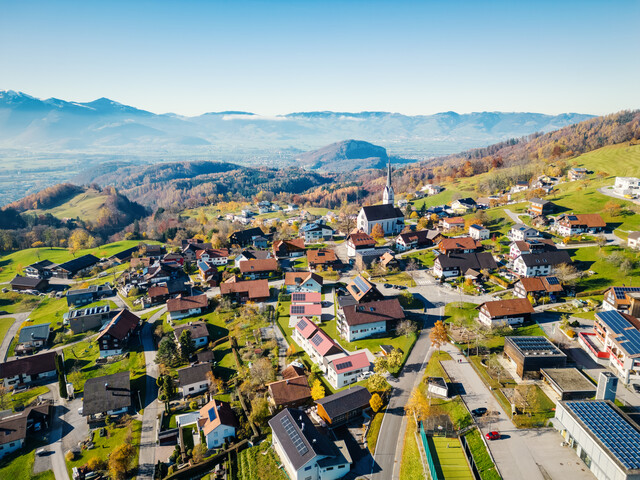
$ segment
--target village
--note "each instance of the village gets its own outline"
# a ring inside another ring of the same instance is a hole
[[[544,198],[561,184],[588,181],[595,173],[577,166],[559,178],[543,175],[493,197],[459,197],[445,204],[426,206],[425,199],[444,193],[447,188],[429,183],[406,198],[396,199],[389,161],[381,204],[363,206],[338,226],[338,214],[264,200],[223,217],[237,227],[224,246],[214,245],[202,233],[176,244],[131,239],[59,262],[40,249],[37,261],[25,266],[2,287],[0,320],[9,319],[0,350],[0,458],[25,450],[33,451],[34,473],[53,470],[55,478],[92,479],[119,466],[141,478],[201,478],[210,470],[216,477],[277,479],[400,478],[405,469],[419,469],[432,478],[636,478],[640,475],[639,432],[633,424],[640,398],[640,286],[631,286],[640,231],[630,231],[621,239],[602,215],[575,207],[570,210]],[[640,179],[619,177],[607,192],[613,198],[633,200],[640,194]],[[605,280],[594,263],[605,256],[615,275]],[[294,227],[286,237],[269,226],[280,221]]]

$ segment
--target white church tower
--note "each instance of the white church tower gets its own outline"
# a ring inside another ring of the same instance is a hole
[[[394,205],[394,191],[391,182],[391,171],[392,173],[390,160],[389,158],[388,164],[387,181],[383,194],[383,205]]]

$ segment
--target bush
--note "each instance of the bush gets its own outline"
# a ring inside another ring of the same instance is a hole
[[[69,450],[65,455],[65,459],[68,461],[72,461],[75,460],[75,454],[73,451]]]
[[[566,334],[571,338],[573,339],[576,335],[576,334],[575,330],[571,329],[572,328],[566,330]]]
[[[193,410],[197,409],[198,405],[196,401],[193,401],[189,403],[189,407],[192,411]]]

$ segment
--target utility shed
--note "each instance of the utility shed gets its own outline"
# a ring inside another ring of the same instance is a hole
[[[558,396],[560,400],[579,400],[593,398],[596,394],[596,386],[590,381],[576,368],[544,368],[539,371],[544,379],[551,387]]]
[[[564,367],[566,364],[566,355],[545,337],[541,336],[505,336],[504,354],[515,364],[517,373],[522,379],[526,375],[536,377],[541,368],[553,368]]]

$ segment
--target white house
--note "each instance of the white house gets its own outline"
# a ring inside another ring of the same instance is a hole
[[[326,224],[319,222],[314,222],[303,225],[299,230],[299,234],[304,237],[305,244],[319,243],[319,242],[332,240],[334,232],[332,228],[328,227]]]
[[[429,184],[424,186],[421,189],[421,191],[425,191],[428,195],[435,195],[439,193],[444,190],[444,188],[438,185]]]
[[[198,423],[205,437],[207,447],[210,449],[218,448],[225,443],[226,439],[235,438],[238,421],[231,407],[228,403],[213,399],[200,409],[199,414],[200,420]]]
[[[538,231],[533,228],[527,226],[523,224],[515,224],[510,230],[508,234],[508,238],[512,241],[524,241],[533,238],[537,237],[540,235]]]
[[[588,233],[598,233],[604,231],[607,225],[599,214],[564,214],[556,218],[554,228],[559,235],[566,237],[579,234]]]
[[[490,327],[507,324],[509,325],[522,324],[529,319],[534,310],[528,299],[524,298],[515,298],[515,299],[492,301],[484,303],[478,307],[479,311],[478,319],[480,323]]]
[[[640,194],[640,179],[633,177],[616,177],[614,186],[614,190],[617,194],[621,195],[625,195],[636,196]]]
[[[531,253],[518,256],[514,261],[513,266],[513,270],[519,275],[523,277],[546,276],[550,275],[553,268],[563,263],[570,264],[571,260],[570,256],[566,250],[558,250],[539,253]]]
[[[628,235],[627,244],[629,248],[637,249],[640,248],[640,231],[633,231],[635,232],[630,232]]]
[[[355,232],[350,234],[347,238],[346,242],[347,246],[347,257],[355,257],[357,252],[365,253],[376,249],[376,241],[368,233],[362,232]]]
[[[57,373],[55,364],[56,352],[48,352],[40,354],[28,356],[11,361],[0,362],[0,380],[4,380],[4,386],[8,388],[23,385],[27,385],[38,380],[55,378]]]
[[[272,441],[274,450],[280,459],[290,480],[336,480],[344,477],[350,470],[351,459],[344,441],[333,442],[327,437],[319,432],[304,411],[290,408],[286,408],[272,418],[268,422],[272,430]]]
[[[179,392],[185,397],[192,395],[196,395],[203,392],[207,391],[211,383],[210,377],[211,369],[211,364],[207,363],[204,363],[184,368],[178,370]]]
[[[469,228],[469,236],[476,240],[486,240],[490,238],[490,232],[487,228],[482,225],[473,224]]]
[[[229,253],[228,249],[208,249],[206,250],[199,250],[196,254],[196,258],[217,266],[225,266],[228,262]]]
[[[360,351],[350,354],[338,354],[328,362],[327,369],[326,378],[334,389],[338,389],[354,383],[360,380],[360,375],[371,370],[371,363],[365,351]]]
[[[201,295],[184,297],[173,298],[168,300],[167,303],[168,318],[171,320],[181,319],[189,316],[201,314],[208,306],[208,297],[204,294]]]
[[[397,325],[397,323],[405,318],[404,312],[397,298],[388,299],[346,306],[339,311],[337,321],[337,329],[339,334],[349,342],[393,330]]]
[[[287,272],[285,275],[285,284],[287,293],[302,292],[316,292],[320,293],[322,291],[323,281],[323,277],[313,272]]]
[[[191,339],[193,342],[195,347],[199,348],[208,344],[209,340],[209,336],[207,327],[204,322],[190,322],[187,324],[174,327],[174,334],[177,342],[179,342],[180,337],[184,331],[189,331],[191,334]]]

